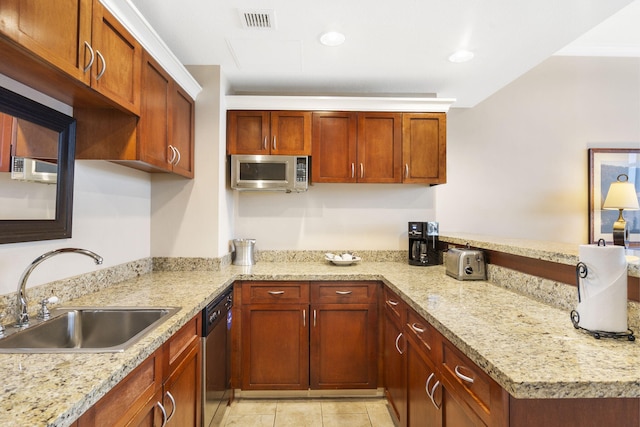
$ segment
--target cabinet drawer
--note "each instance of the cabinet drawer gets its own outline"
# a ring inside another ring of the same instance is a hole
[[[390,316],[392,318],[401,324],[401,325],[405,323],[407,312],[407,305],[392,291],[385,287],[384,290],[384,306],[386,311]]]
[[[198,314],[177,332],[164,344],[166,353],[166,362],[168,369],[165,369],[165,375],[180,363],[183,358],[187,355],[188,351],[194,344],[199,342],[201,335],[201,314]]]
[[[492,397],[492,389],[499,388],[499,385],[485,373],[474,363],[453,346],[452,344],[445,340],[442,349],[442,368],[443,374],[448,380],[452,388],[451,392],[453,393],[470,406],[481,418],[485,419],[497,408],[491,408],[494,403]]]
[[[412,338],[419,346],[421,352],[422,352],[435,363],[438,363],[440,359],[438,358],[440,342],[440,336],[435,329],[413,310],[409,309],[407,312],[406,331],[408,336]]]
[[[328,303],[332,304],[349,303],[367,303],[365,304],[377,303],[377,297],[378,283],[374,282],[319,282],[312,283],[310,288],[312,303]]]
[[[304,303],[309,301],[309,290],[308,283],[304,282],[288,282],[274,281],[272,282],[244,282],[242,286],[242,300],[243,304],[259,304],[264,303],[268,304],[279,303]]]

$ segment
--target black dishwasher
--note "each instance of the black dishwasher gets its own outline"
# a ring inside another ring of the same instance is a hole
[[[203,377],[202,386],[202,427],[216,427],[221,425],[226,408],[229,403],[231,394],[230,377],[230,348],[232,315],[233,295],[233,290],[230,288],[220,296],[207,305],[203,312],[203,331],[202,338],[203,360],[202,373]]]

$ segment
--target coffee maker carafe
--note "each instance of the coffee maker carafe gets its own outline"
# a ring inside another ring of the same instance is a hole
[[[408,222],[408,262],[410,265],[425,266],[441,264],[441,256],[438,252],[439,234],[439,226],[438,222]]]

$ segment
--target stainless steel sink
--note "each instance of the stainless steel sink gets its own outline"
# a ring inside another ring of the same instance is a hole
[[[52,318],[36,325],[13,333],[0,340],[0,353],[31,353],[118,352],[123,351],[138,341],[178,311],[179,307],[146,308],[138,307],[85,307],[81,308],[64,308],[52,310]]]

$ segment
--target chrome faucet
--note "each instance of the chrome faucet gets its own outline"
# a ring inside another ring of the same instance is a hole
[[[35,267],[44,261],[54,256],[64,253],[76,253],[85,255],[93,258],[96,264],[99,265],[103,263],[103,258],[94,252],[85,249],[71,248],[63,248],[51,251],[37,257],[26,269],[21,276],[17,291],[17,320],[15,326],[18,327],[27,327],[29,324],[29,316],[27,311],[26,284],[28,278]]]

